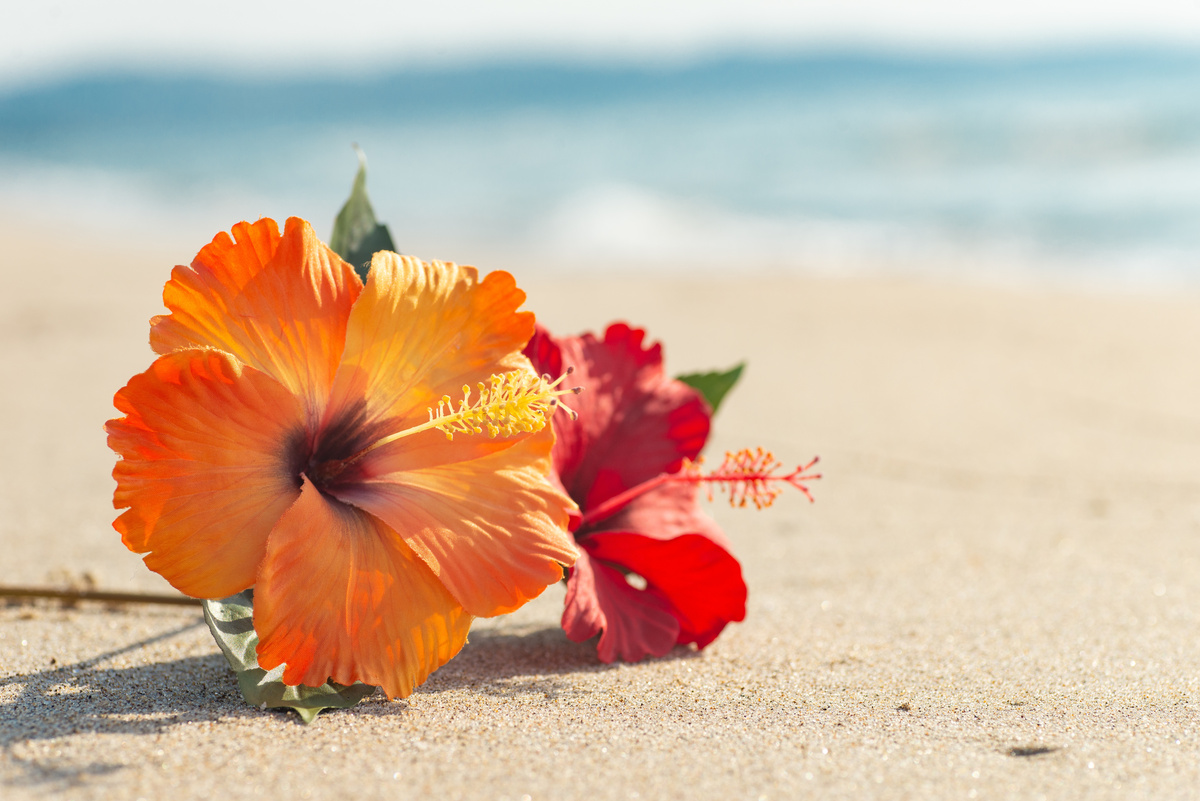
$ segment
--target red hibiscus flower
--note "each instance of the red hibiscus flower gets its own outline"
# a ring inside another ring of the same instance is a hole
[[[724,533],[700,510],[698,481],[663,481],[697,458],[709,434],[711,410],[696,390],[664,374],[660,344],[644,347],[645,332],[618,322],[607,329],[602,340],[591,334],[555,339],[540,327],[525,351],[539,372],[560,375],[565,364],[575,367],[574,380],[586,390],[571,401],[579,415],[575,422],[559,414],[552,419],[558,437],[551,456],[560,482],[581,511],[571,522],[580,556],[570,572],[562,626],[571,640],[583,641],[599,633],[598,656],[603,661],[637,661],[648,655],[662,656],[677,644],[695,643],[701,649],[714,640],[729,622],[744,620],[747,591],[738,561],[731,555]]]

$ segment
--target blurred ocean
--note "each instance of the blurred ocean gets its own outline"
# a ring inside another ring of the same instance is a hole
[[[1200,52],[1104,49],[1087,51],[972,57],[814,53],[793,56],[731,57],[674,66],[487,64],[431,72],[410,68],[385,75],[264,81],[176,74],[99,74],[0,94],[0,210],[128,236],[170,237],[200,244],[241,218],[306,216],[326,235],[357,167],[350,144],[358,142],[370,157],[369,188],[376,210],[404,252],[511,268],[522,262],[553,270],[724,270],[873,271],[1148,286],[1200,286]]]

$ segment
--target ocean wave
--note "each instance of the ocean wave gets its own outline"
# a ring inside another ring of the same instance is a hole
[[[998,58],[904,58],[845,53],[730,59],[658,69],[548,65],[491,65],[370,77],[249,83],[192,76],[99,76],[0,96],[0,202],[21,212],[144,231],[147,220],[164,233],[226,228],[235,219],[298,214],[316,221],[332,220],[354,169],[349,143],[361,142],[371,157],[370,192],[403,248],[465,260],[497,254],[560,269],[714,269],[797,270],[831,273],[879,272],[1147,285],[1200,281],[1200,54],[1108,50]]]

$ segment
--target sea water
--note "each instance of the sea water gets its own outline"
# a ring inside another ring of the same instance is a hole
[[[369,193],[402,250],[428,257],[526,262],[554,270],[762,271],[892,271],[1145,285],[1200,285],[1200,52],[1112,49],[971,57],[837,53],[726,57],[675,65],[501,63],[432,70],[411,67],[377,75],[259,79],[252,75],[94,74],[0,94],[0,207],[124,233],[188,235],[198,243],[241,218],[305,216],[325,235],[355,170],[352,142],[369,154]]]

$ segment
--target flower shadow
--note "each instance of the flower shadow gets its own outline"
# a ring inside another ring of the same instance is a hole
[[[203,621],[194,621],[82,661],[0,678],[0,752],[18,771],[3,782],[8,785],[66,790],[123,770],[128,766],[118,761],[66,761],[47,758],[38,743],[82,735],[157,735],[182,724],[225,721],[264,714],[246,703],[224,658],[219,652],[126,667],[103,666],[113,658],[203,627]],[[538,696],[548,701],[589,694],[590,690],[569,678],[583,674],[601,674],[622,668],[620,664],[604,664],[596,657],[595,641],[570,642],[558,626],[506,627],[477,630],[461,653],[416,690],[418,695],[458,691],[498,697]],[[378,693],[361,704],[338,714],[371,715],[406,714],[408,703],[389,703]],[[690,647],[678,647],[658,661],[696,658],[700,654]]]
[[[433,674],[417,693],[437,693],[460,690],[503,696],[526,694],[542,695],[549,700],[587,693],[566,677],[581,674],[598,674],[620,669],[623,665],[602,663],[597,657],[595,639],[579,643],[569,640],[559,626],[528,626],[519,628],[507,627],[503,630],[473,630],[470,640],[457,657]],[[700,654],[691,647],[677,647],[656,662],[696,658]]]
[[[203,621],[193,621],[170,630],[86,660],[0,678],[0,691],[14,687],[18,689],[0,704],[0,751],[19,771],[7,779],[5,784],[65,789],[125,769],[124,763],[103,761],[85,762],[48,758],[37,743],[80,735],[111,734],[158,734],[179,724],[255,714],[242,700],[224,659],[219,653],[128,667],[99,667],[109,659],[204,626]]]

